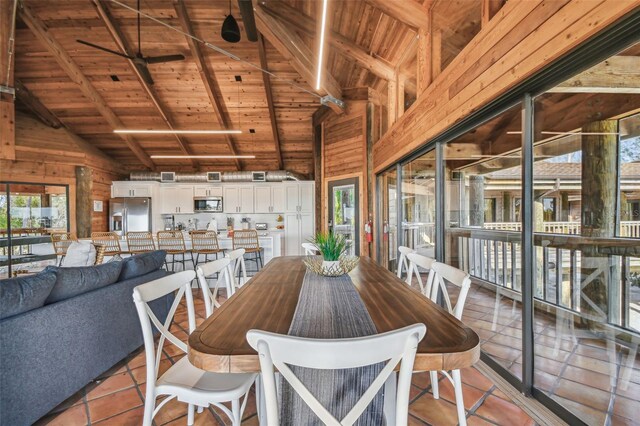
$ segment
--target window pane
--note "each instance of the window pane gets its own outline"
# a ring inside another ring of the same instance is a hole
[[[378,176],[378,188],[380,189],[381,203],[381,219],[378,224],[378,231],[382,237],[380,247],[379,259],[382,265],[395,273],[397,266],[397,174],[395,169],[391,170]]]
[[[640,158],[639,121],[640,95],[627,76],[638,74],[638,67],[628,68],[629,62],[637,63],[640,46],[636,46],[566,81],[535,100],[534,194],[535,272],[535,330],[535,385],[588,424],[620,424],[633,421],[624,418],[627,408],[637,404],[640,397],[640,366],[637,355],[640,331],[638,277],[640,270],[640,245],[637,240],[637,217],[634,213],[635,204],[640,198]]]
[[[477,128],[446,144],[444,151],[445,173],[445,262],[468,272],[472,277],[472,284],[463,314],[463,321],[475,329],[480,337],[482,350],[520,379],[522,371],[521,272],[520,259],[521,253],[520,210],[521,188],[521,106],[517,105]]]

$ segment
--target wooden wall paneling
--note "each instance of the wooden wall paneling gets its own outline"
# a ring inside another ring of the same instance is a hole
[[[0,86],[13,87],[14,83],[15,58],[14,53],[15,49],[11,50],[11,31],[14,12],[14,2],[6,0],[0,3]],[[0,159],[14,160],[16,155],[15,150],[15,112],[14,97],[9,93],[0,92]]]
[[[93,103],[96,108],[112,127],[113,129],[126,127],[120,119],[108,105],[101,94],[95,89],[90,80],[86,77],[77,64],[50,33],[42,21],[33,14],[28,6],[21,2],[21,6],[19,12],[20,17],[27,25],[38,39],[48,50],[72,81],[76,83],[86,97]],[[121,135],[127,145],[140,161],[147,167],[152,169],[155,167],[147,153],[143,150],[135,139],[128,135]]]
[[[533,74],[551,61],[558,58],[637,7],[637,2],[626,1],[608,2],[578,1],[570,2],[547,18],[532,12],[542,5],[554,8],[556,2],[507,2],[496,15],[463,50],[425,92],[422,99],[416,102],[374,148],[375,171],[380,171],[401,157],[412,151],[437,134]],[[501,58],[493,58],[490,66],[454,96],[447,95],[454,81],[476,71],[480,60],[500,41],[509,34],[512,45]],[[515,37],[514,28],[536,26],[533,32]]]

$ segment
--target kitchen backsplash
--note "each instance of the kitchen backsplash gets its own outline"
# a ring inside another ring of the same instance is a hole
[[[180,222],[184,225],[185,230],[189,228],[189,219],[196,229],[206,229],[209,222],[214,218],[217,222],[217,227],[219,231],[227,228],[227,218],[230,217],[234,219],[234,229],[242,229],[241,220],[246,217],[250,219],[250,228],[254,228],[256,223],[266,223],[269,230],[275,229],[278,224],[284,225],[284,222],[277,223],[278,214],[236,214],[214,213],[197,213],[195,214],[178,214],[174,215],[175,224],[176,228]]]

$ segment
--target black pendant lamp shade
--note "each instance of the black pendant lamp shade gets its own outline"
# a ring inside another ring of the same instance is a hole
[[[240,41],[241,37],[240,29],[236,20],[231,13],[231,1],[229,1],[229,15],[225,19],[223,23],[222,28],[221,35],[224,40],[231,43],[236,43]]]

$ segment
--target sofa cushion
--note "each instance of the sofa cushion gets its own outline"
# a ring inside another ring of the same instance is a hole
[[[0,280],[0,319],[2,319],[26,312],[43,306],[45,302],[56,282],[56,275],[51,272],[43,272],[38,274],[27,276]]]
[[[78,241],[72,243],[68,248],[65,256],[62,262],[61,266],[66,267],[72,267],[91,266],[95,264],[96,258],[96,248],[90,241]]]
[[[120,274],[119,281],[122,281],[144,275],[161,268],[165,260],[166,252],[162,250],[158,250],[152,252],[135,255],[124,259],[122,262],[122,270]]]
[[[113,262],[94,266],[64,268],[53,266],[49,266],[44,270],[55,272],[57,278],[53,289],[44,303],[48,304],[64,300],[117,282],[122,266],[122,262]]]

